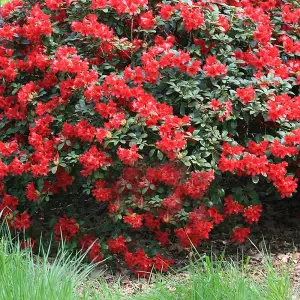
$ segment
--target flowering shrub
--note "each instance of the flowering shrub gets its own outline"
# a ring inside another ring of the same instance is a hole
[[[151,270],[166,271],[173,260],[167,258],[164,248],[170,244],[178,242],[185,247],[195,246],[207,239],[214,228],[225,223],[231,225],[232,242],[244,242],[249,234],[251,225],[257,223],[263,210],[259,200],[267,194],[276,193],[282,198],[290,197],[296,192],[299,175],[300,127],[300,100],[298,87],[300,80],[300,29],[299,25],[300,7],[298,1],[254,0],[182,1],[114,0],[47,0],[43,1],[13,0],[0,10],[4,23],[0,31],[0,89],[1,131],[0,154],[1,197],[0,210],[13,230],[24,232],[32,238],[37,229],[47,232],[52,228],[57,240],[64,239],[73,247],[88,250],[90,260],[100,261],[105,257],[120,256],[135,274],[145,277]],[[98,207],[90,223],[85,220],[85,214],[91,214]]]

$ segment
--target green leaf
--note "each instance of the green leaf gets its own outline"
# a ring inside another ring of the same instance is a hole
[[[54,174],[57,172],[58,166],[54,166],[53,168],[52,166],[51,172]]]
[[[162,152],[158,150],[157,152],[157,156],[159,160],[163,160],[164,155],[163,154]]]
[[[142,194],[144,194],[148,191],[148,187],[146,187],[142,189]]]

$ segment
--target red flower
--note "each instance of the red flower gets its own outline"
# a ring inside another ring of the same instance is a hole
[[[17,198],[7,194],[4,194],[4,195],[0,204],[0,216],[6,216],[16,210],[16,209],[18,205],[18,200]]]
[[[112,197],[112,193],[111,188],[105,188],[106,182],[103,180],[97,180],[95,183],[96,188],[92,190],[92,193],[94,197],[95,197],[98,202],[102,202],[109,201]]]
[[[223,15],[219,15],[218,20],[218,22],[223,32],[227,32],[230,28],[230,26],[227,18]]]
[[[231,195],[224,198],[224,208],[225,214],[231,216],[229,215],[237,214],[243,212],[243,205],[238,203],[239,202],[234,201]]]
[[[103,257],[101,253],[101,247],[95,238],[93,234],[90,234],[82,236],[79,240],[78,245],[78,246],[81,250],[83,254],[84,253],[88,252],[88,256],[91,261],[96,262],[94,263],[101,262],[103,259]]]
[[[149,228],[149,229],[153,231],[154,230],[159,229],[160,225],[160,221],[159,219],[155,219],[155,218],[152,214],[148,213],[149,214],[145,214],[143,215],[144,221],[144,225]]]
[[[285,162],[283,162],[276,164],[269,163],[268,165],[267,178],[272,181],[277,182],[279,181],[280,182],[287,172],[287,169],[288,163],[284,161]]]
[[[79,226],[73,217],[68,218],[65,216],[60,218],[59,218],[57,223],[55,224],[54,228],[54,232],[56,236],[56,239],[59,240],[62,238],[66,240],[66,242],[69,242],[72,238],[76,236],[79,231]]]
[[[160,243],[162,247],[166,247],[170,244],[169,237],[169,232],[167,231],[162,231],[158,230],[153,233],[155,233],[155,237]]]
[[[170,18],[175,9],[175,7],[169,4],[161,4],[160,7],[160,17],[166,21]]]
[[[208,172],[191,172],[191,175],[189,179],[183,186],[183,191],[185,195],[189,196],[193,199],[197,199],[201,200],[205,193],[208,189],[211,182],[213,181],[214,177],[214,171],[212,170]]]
[[[186,227],[186,231],[182,228],[178,229],[175,229],[174,231],[182,246],[188,248],[193,247],[191,246],[197,247],[200,242],[205,239],[209,239],[209,234],[210,232],[213,228],[214,227],[212,222],[204,221],[200,220],[196,220],[192,222],[190,222]]]
[[[132,165],[139,160],[139,158],[138,149],[136,145],[133,145],[129,150],[125,149],[120,146],[117,152],[117,154],[119,158],[124,164],[128,165]]]
[[[35,245],[36,241],[34,239],[30,238],[26,240],[25,240],[20,243],[20,247],[22,250],[26,248],[30,248],[33,249]]]
[[[250,228],[235,228],[232,235],[231,241],[233,242],[244,243],[246,240],[250,232]]]
[[[91,173],[102,167],[111,163],[111,159],[105,155],[105,152],[98,150],[96,146],[94,145],[86,152],[80,156],[79,161],[83,166],[84,170],[81,171],[81,174],[86,177]]]
[[[92,8],[93,10],[100,9],[104,9],[107,4],[108,4],[108,0],[92,0]]]
[[[125,253],[124,258],[125,262],[128,266],[134,272],[136,276],[148,278],[150,276],[150,272],[153,264],[152,260],[146,255],[144,250],[142,249],[138,249],[135,253],[127,252]]]
[[[3,157],[9,156],[16,152],[18,149],[18,143],[14,141],[9,143],[4,143],[0,141],[0,152]]]
[[[269,143],[268,141],[263,141],[259,143],[258,144],[252,141],[249,141],[247,149],[246,148],[247,152],[248,152],[257,156],[261,156],[265,155],[265,153],[268,147]]]
[[[20,214],[16,214],[12,223],[14,229],[19,230],[17,231],[22,231],[29,228],[32,224],[31,220],[30,219],[30,215],[26,212],[24,212]]]
[[[227,74],[227,70],[226,66],[222,64],[217,62],[217,60],[215,56],[208,56],[206,60],[206,63],[203,68],[207,75],[208,76],[213,78],[220,75],[225,75]]]
[[[125,254],[123,253],[127,252],[126,240],[125,239],[123,236],[119,236],[118,238],[114,239],[110,239],[107,243],[109,250],[110,251],[115,254],[120,254],[118,253]]]
[[[39,5],[40,4],[36,4],[32,9],[29,16],[27,18],[27,24],[23,25],[23,30],[24,34],[28,40],[34,43],[39,42],[42,35],[51,35],[52,31],[52,28],[49,15],[43,13]]]
[[[254,90],[252,85],[248,86],[250,87],[244,88],[239,88],[235,91],[237,91],[237,98],[238,96],[241,100],[243,104],[246,104],[251,101],[254,100],[255,96],[255,90]]]
[[[54,10],[55,11],[59,9],[59,7],[63,5],[64,3],[64,1],[62,0],[45,0],[46,5],[50,10]]]
[[[293,177],[294,176],[288,176],[283,178],[282,178],[279,180],[274,182],[274,184],[277,188],[277,189],[280,194],[282,198],[289,197],[297,190],[297,186],[298,179]]]
[[[272,155],[275,157],[283,158],[288,155],[289,156],[294,156],[298,154],[298,151],[296,147],[290,146],[285,146],[281,144],[280,144],[278,140],[275,140],[275,141],[271,143],[270,148],[269,148]]]
[[[220,106],[220,102],[218,100],[214,99],[212,99],[210,103],[210,105],[214,111],[218,110]]]
[[[200,8],[192,8],[185,5],[179,5],[180,7],[180,12],[184,22],[183,23],[184,26],[187,32],[189,32],[194,29],[195,30],[196,30],[202,26],[203,26],[205,22],[204,19],[204,15],[201,10]]]
[[[160,272],[167,272],[168,269],[170,265],[171,265],[175,262],[173,260],[169,260],[164,258],[161,254],[157,254],[153,257],[154,267],[155,269]]]
[[[222,146],[223,154],[223,155],[228,156],[238,155],[242,155],[245,149],[243,146],[237,145],[231,145],[227,142],[224,142]]]
[[[112,28],[111,30],[107,25],[97,22],[98,17],[94,14],[90,14],[86,16],[85,16],[82,22],[74,21],[73,22],[71,28],[72,26],[72,31],[76,32],[80,32],[82,36],[91,36],[94,38],[98,38],[104,41],[106,41],[111,40],[114,36]]]
[[[143,29],[148,30],[153,28],[156,23],[156,21],[151,10],[144,13],[140,14],[139,20],[139,24]]]
[[[217,115],[217,119],[222,122],[223,121],[228,117],[229,117],[232,111],[232,103],[230,99],[228,99],[224,104],[223,103],[221,107],[224,111],[218,116]]]
[[[209,217],[212,218],[212,222],[215,224],[219,224],[220,223],[224,220],[224,216],[220,214],[216,208],[217,207],[213,207],[209,209],[208,210],[207,212]]]
[[[142,226],[143,219],[143,215],[138,215],[140,214],[133,213],[130,211],[129,210],[130,215],[128,216],[124,216],[123,219],[124,223],[130,224],[132,228],[138,228]]]
[[[40,192],[35,188],[34,183],[29,183],[26,188],[26,196],[28,199],[29,200],[34,202],[38,200],[40,195]]]
[[[249,224],[257,223],[259,220],[262,210],[262,205],[254,205],[256,206],[251,206],[244,209],[243,216],[245,217],[245,221]]]

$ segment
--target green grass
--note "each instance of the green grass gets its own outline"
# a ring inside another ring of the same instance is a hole
[[[82,254],[72,255],[61,247],[56,258],[51,263],[47,253],[43,253],[43,257],[33,255],[31,251],[21,251],[18,243],[14,241],[6,234],[2,234],[0,240],[0,300],[45,300],[74,300],[79,299],[77,292],[79,286],[86,278],[93,268],[91,265],[83,265],[84,256]],[[81,299],[87,299],[85,296]]]
[[[91,299],[99,299],[100,294],[102,299],[121,300],[121,299],[142,300],[243,300],[292,300],[292,289],[288,269],[278,272],[274,268],[266,256],[265,263],[261,268],[260,273],[254,278],[250,273],[251,266],[247,263],[240,265],[234,262],[226,262],[221,258],[212,260],[209,256],[205,256],[196,262],[192,263],[185,272],[186,276],[181,276],[177,273],[167,276],[161,276],[145,291],[128,296],[120,287],[119,283],[113,285],[106,285],[103,281],[98,284],[91,282],[86,286],[90,291]],[[93,296],[93,288],[98,291]]]
[[[0,0],[0,4],[2,5],[10,1],[11,0]]]
[[[174,299],[189,300],[193,299],[202,300],[256,300],[260,299],[273,300],[287,300],[291,299],[291,284],[288,276],[288,272],[284,272],[279,275],[268,261],[262,268],[265,274],[260,274],[259,279],[256,280],[248,274],[244,273],[248,265],[240,266],[233,262],[225,262],[221,260],[213,260],[206,256],[202,261],[192,264],[189,271],[190,277],[186,282],[179,283],[171,279],[168,282],[163,280],[159,283],[146,295],[139,295],[134,299],[153,300],[165,299],[176,300]]]

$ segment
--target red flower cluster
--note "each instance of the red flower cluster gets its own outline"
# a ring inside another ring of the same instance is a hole
[[[204,15],[202,12],[201,8],[193,7],[193,8],[186,5],[180,3],[176,8],[178,8],[183,19],[183,24],[187,32],[189,32],[193,30],[196,30],[201,27],[205,24]]]
[[[206,64],[204,65],[203,69],[206,73],[208,77],[209,76],[213,78],[217,77],[215,76],[226,75],[227,73],[227,69],[225,65],[217,62],[217,58],[214,56],[208,56],[206,60]]]
[[[123,217],[124,223],[131,224],[129,225],[133,228],[138,228],[142,226],[143,216],[144,215],[139,215],[135,213],[132,213],[132,211],[128,211],[129,215]]]
[[[252,85],[246,88],[239,88],[236,90],[237,94],[237,98],[238,96],[241,100],[243,104],[247,104],[249,102],[254,100],[255,96],[255,91]]]
[[[152,11],[147,11],[147,12],[140,14],[139,20],[139,24],[143,29],[148,30],[152,28],[153,28],[156,23],[155,19],[154,19]]]
[[[230,99],[228,99],[225,103],[221,103],[217,100],[216,99],[212,99],[209,105],[213,110],[214,111],[218,111],[217,120],[222,122],[223,121],[228,117],[229,117],[232,111],[232,103]]]
[[[86,177],[94,171],[97,170],[102,167],[110,164],[111,162],[111,158],[107,157],[103,151],[99,150],[98,150],[96,146],[92,146],[87,152],[80,156],[79,161],[82,165],[84,169],[84,170],[81,171],[81,174]]]
[[[300,111],[299,107],[300,103],[300,96],[292,98],[288,95],[287,94],[283,94],[283,95],[274,96],[274,98],[269,100],[268,103],[268,118],[273,121],[275,121],[281,118],[290,121],[294,121],[292,120],[299,121],[300,119]]]
[[[95,182],[95,189],[92,190],[92,193],[94,197],[95,197],[98,202],[102,202],[109,201],[112,197],[112,192],[111,188],[105,188],[106,182],[102,180],[99,180]]]
[[[233,242],[244,243],[246,240],[251,230],[249,229],[251,228],[235,228],[233,231],[232,237],[231,240]]]
[[[123,236],[119,236],[118,238],[114,239],[110,239],[107,243],[110,252],[112,252],[114,254],[125,254],[123,253],[127,252],[126,240],[125,239]]]
[[[55,224],[54,228],[54,232],[56,236],[56,239],[59,240],[62,238],[66,240],[67,242],[69,241],[76,236],[79,231],[79,226],[76,221],[73,217],[67,218],[67,216],[66,216],[59,218],[57,223]]]
[[[93,38],[97,38],[102,40],[105,41],[109,41],[113,39],[114,37],[113,31],[109,27],[104,24],[98,23],[97,19],[98,19],[96,15],[94,14],[90,14],[85,17],[82,22],[78,22],[76,21],[72,23],[72,30],[75,32],[80,32],[82,36],[92,36]]]
[[[19,231],[23,231],[31,227],[32,221],[30,220],[30,216],[27,212],[23,212],[23,213],[16,214],[10,224],[14,227],[13,228]]]
[[[26,188],[26,196],[28,199],[29,200],[34,202],[38,200],[40,195],[40,192],[35,188],[34,183],[29,183]]]
[[[117,152],[117,154],[120,160],[126,165],[132,165],[136,162],[137,162],[139,158],[138,149],[136,145],[133,145],[128,151],[120,146]]]
[[[243,205],[239,204],[238,202],[233,200],[232,196],[226,196],[224,200],[224,208],[225,214],[229,216],[234,214],[238,214],[242,212],[243,212]]]
[[[143,249],[139,249],[134,253],[130,252],[126,252],[124,256],[124,259],[129,268],[139,277],[143,277],[147,278],[150,277],[151,272],[152,268],[161,272],[166,272],[168,268],[173,262],[173,260],[169,260],[164,258],[159,254],[156,254],[152,259],[148,257]]]
[[[249,224],[257,223],[260,217],[260,215],[262,211],[262,205],[258,205],[254,206],[251,206],[244,209],[243,216],[245,217],[245,221]]]
[[[277,140],[271,143],[264,141],[258,144],[249,141],[248,149],[240,146],[230,146],[227,142],[223,147],[223,153],[219,161],[219,169],[223,172],[228,172],[235,173],[239,176],[255,176],[262,175],[267,177],[274,185],[276,187],[282,198],[291,196],[296,191],[298,179],[291,176],[284,177],[286,176],[288,163],[284,162],[278,163],[273,163],[269,161],[266,155],[268,150],[274,157],[285,158],[287,155],[292,156],[298,155],[299,152],[295,146],[286,146],[282,144]]]
[[[87,252],[88,254],[89,259],[94,262],[101,262],[103,259],[103,257],[101,253],[101,247],[99,244],[99,243],[93,234],[89,234],[83,236],[79,239],[78,246],[84,254],[85,253]]]

